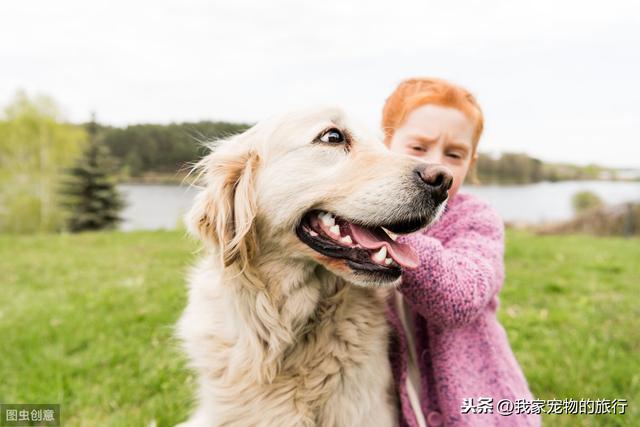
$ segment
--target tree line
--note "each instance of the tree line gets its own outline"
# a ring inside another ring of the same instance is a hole
[[[503,153],[497,157],[493,157],[485,153],[480,153],[476,165],[476,175],[480,184],[524,184],[545,181],[552,181],[601,179],[604,172],[614,173],[615,172],[595,165],[581,166],[557,163],[545,163],[540,160],[521,153]]]
[[[250,125],[243,123],[203,121],[188,123],[177,123],[165,125],[153,124],[141,124],[128,126],[123,128],[109,127],[102,127],[103,139],[113,155],[120,160],[124,179],[144,177],[149,174],[162,174],[180,177],[182,172],[206,152],[203,142],[225,137],[246,130]],[[476,174],[480,183],[521,184],[548,181],[598,179],[605,169],[595,166],[579,166],[567,164],[546,163],[525,154],[515,153],[504,153],[497,157],[493,157],[485,153],[480,153],[476,166]]]
[[[152,124],[140,124],[132,125],[122,128],[103,126],[99,128],[102,140],[109,149],[112,155],[120,161],[122,174],[125,179],[142,177],[149,173],[157,174],[178,175],[206,153],[205,142],[221,138],[244,131],[250,126],[248,124],[210,121],[175,123],[166,125]]]

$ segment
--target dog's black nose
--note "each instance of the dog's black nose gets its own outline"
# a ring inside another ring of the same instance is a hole
[[[430,164],[422,165],[415,168],[415,172],[422,187],[426,189],[433,198],[435,203],[438,204],[447,199],[448,191],[451,187],[453,183],[453,177],[450,171],[445,166]]]

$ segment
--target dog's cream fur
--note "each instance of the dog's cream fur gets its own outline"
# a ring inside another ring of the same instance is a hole
[[[294,231],[304,212],[318,208],[374,225],[404,213],[406,202],[418,196],[407,180],[418,160],[393,154],[338,109],[327,108],[293,113],[263,121],[249,130],[222,143],[200,162],[204,184],[186,220],[191,232],[203,240],[206,253],[189,278],[189,302],[177,330],[199,379],[199,405],[187,426],[394,426],[397,419],[388,354],[388,327],[385,320],[383,299],[392,283],[384,283],[353,271],[342,260],[325,257],[301,242]],[[351,136],[349,148],[313,143],[317,135],[329,127],[341,128]]]

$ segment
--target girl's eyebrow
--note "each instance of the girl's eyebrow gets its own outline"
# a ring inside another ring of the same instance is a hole
[[[470,149],[469,144],[465,143],[457,142],[453,141],[447,144],[446,143],[447,148],[457,149],[458,150],[467,151]]]
[[[431,143],[436,142],[438,138],[436,137],[438,136],[432,137],[421,134],[410,134],[409,137],[420,142]]]

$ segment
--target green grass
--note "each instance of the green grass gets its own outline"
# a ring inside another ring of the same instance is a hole
[[[502,305],[498,316],[507,331],[513,349],[527,377],[534,395],[542,399],[628,399],[626,415],[600,415],[570,416],[548,415],[543,419],[546,425],[586,426],[619,425],[640,426],[640,239],[598,238],[583,236],[555,236],[535,237],[527,234],[511,232],[507,239],[507,278],[502,293]]]
[[[77,235],[0,236],[0,403],[62,403],[64,426],[144,426],[155,420],[159,426],[172,425],[186,418],[191,408],[194,379],[185,368],[185,361],[172,337],[172,328],[186,302],[184,273],[193,260],[196,245],[179,232],[142,232],[134,233],[101,233]],[[579,236],[559,237],[536,237],[523,233],[508,233],[507,274],[499,315],[535,396],[542,399],[561,398],[626,398],[629,402],[626,415],[545,416],[544,425],[563,426],[637,425],[640,418],[640,241]]]

